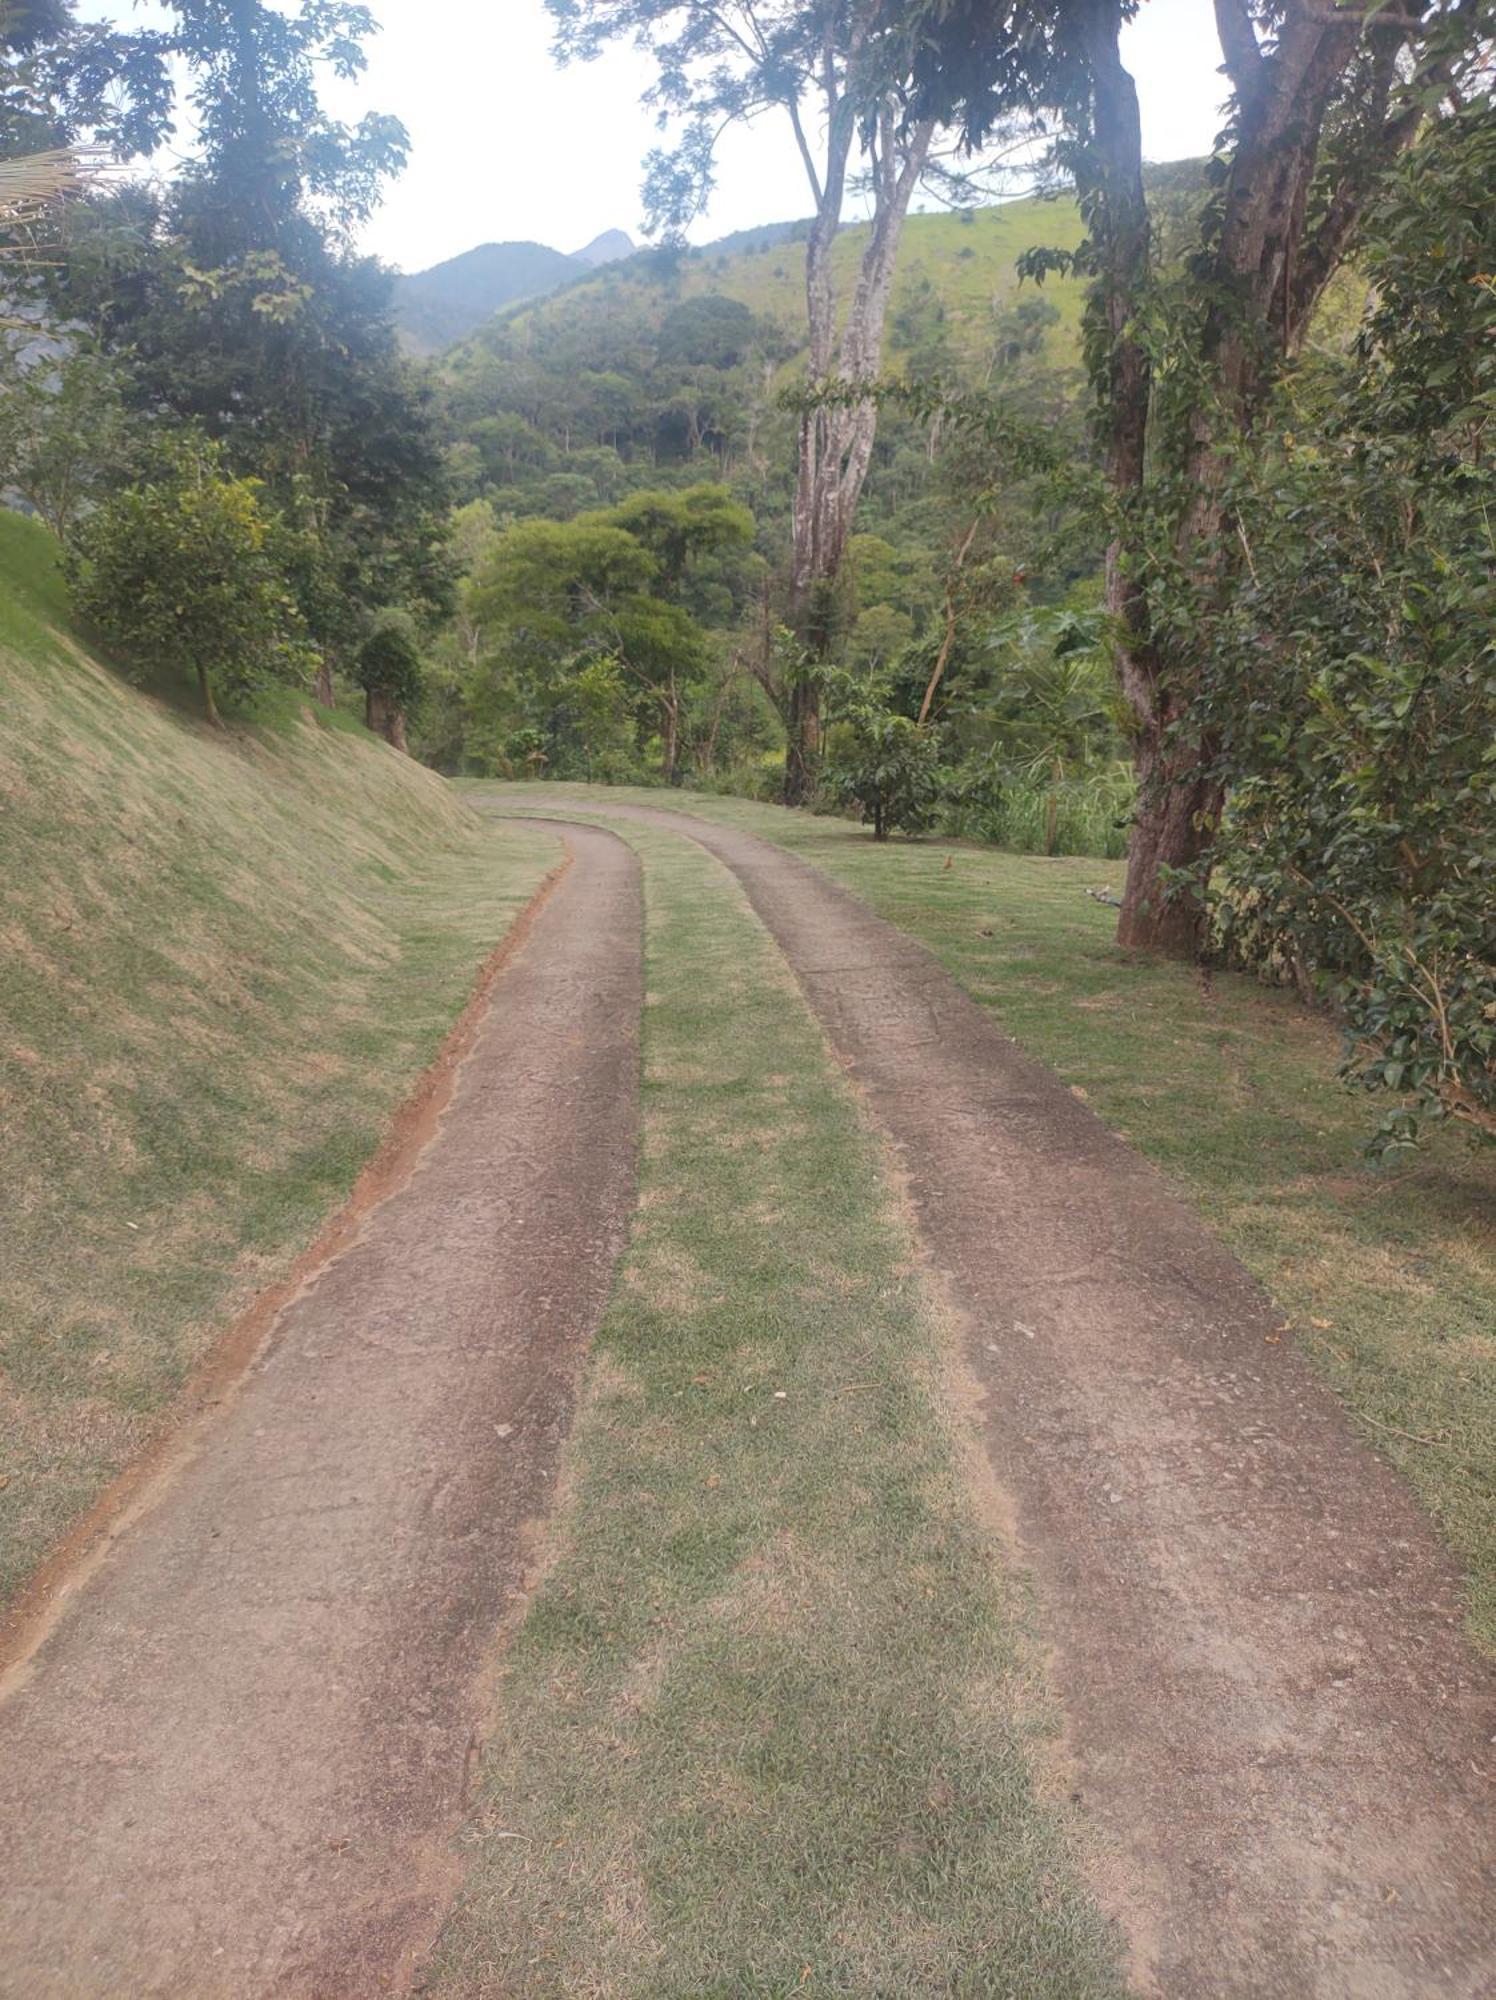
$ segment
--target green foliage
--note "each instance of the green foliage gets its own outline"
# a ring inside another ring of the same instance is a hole
[[[62,542],[67,543],[78,515],[128,475],[141,449],[140,427],[126,413],[118,368],[84,346],[54,357],[28,353],[20,343],[0,351],[0,488],[16,491]]]
[[[431,623],[451,607],[451,577],[445,551],[446,485],[423,394],[399,357],[390,320],[391,275],[349,249],[348,237],[404,157],[404,133],[392,120],[370,115],[351,128],[329,118],[318,97],[320,80],[357,75],[371,22],[362,8],[331,0],[306,0],[287,11],[251,0],[226,9],[207,0],[175,0],[171,41],[202,141],[178,179],[161,190],[136,186],[75,210],[53,289],[58,316],[83,323],[121,365],[128,401],[154,424],[188,425],[218,441],[230,472],[260,481],[305,542],[290,579],[309,630],[328,659],[349,660],[373,610],[403,604]]]
[[[86,142],[106,146],[120,159],[151,152],[169,131],[172,90],[168,66],[169,36],[157,29],[127,32],[106,21],[80,21],[71,0],[5,0],[0,7],[0,158],[11,158],[65,144]]]
[[[829,733],[829,751],[822,781],[826,794],[844,806],[855,806],[877,841],[884,841],[892,830],[916,835],[934,824],[941,791],[938,731],[919,724],[893,706],[887,681],[860,682],[834,669],[821,677],[836,719]]]
[[[702,485],[679,491],[637,492],[613,509],[583,513],[568,521],[524,520],[495,534],[491,514],[465,510],[464,533],[475,571],[461,598],[460,621],[471,641],[464,670],[467,719],[461,761],[481,769],[511,770],[540,758],[555,775],[639,776],[645,745],[657,737],[662,776],[673,779],[693,705],[714,663],[708,620],[739,609],[748,583],[743,559],[753,534],[753,517],[721,488]]]
[[[422,694],[423,683],[421,655],[416,625],[408,611],[392,606],[378,613],[357,655],[355,678],[367,693],[380,695],[403,711],[414,707]]]
[[[979,841],[1012,853],[1120,858],[1126,851],[1127,827],[1135,789],[1130,766],[1122,759],[1093,764],[1063,775],[1023,769],[994,754],[967,760],[945,776],[938,823],[942,832]]]
[[[1380,1145],[1412,1143],[1421,1117],[1453,1117],[1488,1137],[1496,1134],[1496,482],[1487,440],[1496,414],[1496,225],[1488,191],[1496,174],[1496,115],[1481,103],[1439,125],[1408,157],[1370,217],[1363,254],[1376,300],[1354,353],[1311,366],[1278,404],[1272,447],[1239,504],[1251,569],[1213,663],[1209,697],[1221,731],[1221,768],[1232,789],[1218,905],[1231,947],[1249,961],[1285,967],[1333,1001],[1349,1031],[1348,1075],[1399,1100],[1383,1124]]]
[[[262,506],[255,482],[226,475],[215,448],[186,442],[155,477],[104,502],[79,526],[67,566],[75,607],[126,669],[140,679],[159,672],[197,678],[209,715],[216,718],[216,695],[237,699],[270,682],[306,680],[313,658],[280,558],[286,531]]]

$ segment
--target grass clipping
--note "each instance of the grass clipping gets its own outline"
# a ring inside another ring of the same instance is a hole
[[[1109,1994],[1121,1991],[1109,1933],[1070,1875],[1059,1822],[1032,1777],[1047,1731],[1015,1600],[1000,1587],[999,1554],[979,1520],[941,1404],[942,1338],[869,1134],[777,954],[718,864],[682,841],[641,834],[649,898],[642,1205],[576,1432],[551,1561],[507,1658],[471,1849],[470,1887],[447,1932],[430,1984],[443,1993],[685,1996],[796,1993]]]

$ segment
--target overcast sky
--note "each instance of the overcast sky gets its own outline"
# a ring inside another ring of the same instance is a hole
[[[571,252],[611,227],[640,235],[640,162],[657,135],[639,100],[650,70],[632,51],[616,49],[594,64],[557,69],[549,54],[550,22],[541,0],[369,0],[382,32],[369,43],[369,69],[357,88],[328,94],[341,116],[372,109],[398,115],[412,136],[411,162],[365,233],[364,246],[402,269],[417,270],[485,241],[529,238]],[[1145,151],[1153,161],[1196,156],[1208,150],[1218,127],[1222,84],[1210,0],[1145,0],[1124,47],[1139,84]],[[734,230],[806,214],[808,191],[783,117],[769,114],[752,129],[732,134],[722,148],[717,195],[692,237],[703,242]],[[141,18],[127,0],[85,0],[84,11],[126,20]]]

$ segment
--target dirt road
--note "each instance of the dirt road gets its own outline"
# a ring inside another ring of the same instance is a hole
[[[638,870],[630,849],[604,831],[571,832],[573,855],[501,976],[444,1118],[408,1182],[368,1216],[358,1240],[284,1313],[268,1347],[197,1447],[72,1597],[0,1705],[0,1991],[16,2000],[287,1995],[357,2000],[402,1987],[428,1945],[453,1889],[455,1833],[495,1634],[521,1600],[529,1523],[547,1508],[581,1354],[601,1310],[633,1200],[641,930]]]
[[[966,1323],[971,1363],[987,1391],[981,1423],[994,1476],[1014,1500],[1024,1555],[1035,1574],[1081,1798],[1104,1843],[1097,1886],[1126,1929],[1138,1986],[1180,2000],[1219,1995],[1328,2000],[1488,2000],[1496,1991],[1496,1828],[1492,1789],[1496,1686],[1462,1637],[1458,1577],[1398,1476],[1362,1444],[1247,1273],[1053,1074],[1029,1059],[923,950],[809,865],[762,840],[673,811],[608,805],[607,817],[688,832],[737,875],[901,1160],[924,1242]]]
[[[547,1507],[581,1353],[601,1309],[631,1203],[641,974],[638,864],[610,833],[576,828],[573,861],[514,954],[419,1171],[367,1218],[360,1238],[290,1307],[240,1390],[56,1616],[0,1703],[0,1993],[11,1996],[368,1996],[408,1985],[455,1885],[454,1833],[496,1633],[521,1603],[529,1523]],[[610,805],[608,814],[689,834],[737,875],[902,1163],[926,1249],[960,1313],[985,1399],[977,1418],[994,1475],[1012,1501],[1068,1726],[1068,1766],[1098,1840],[1096,1884],[1125,1927],[1140,1992],[1308,2000],[1483,2000],[1496,1990],[1496,1841],[1490,1809],[1492,1683],[1462,1638],[1456,1575],[1402,1484],[1357,1438],[1253,1284],[1143,1163],[958,990],[930,956],[805,864],[760,840],[670,812]]]

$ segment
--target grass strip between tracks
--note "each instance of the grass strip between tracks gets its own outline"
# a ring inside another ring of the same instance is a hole
[[[544,1572],[506,1657],[469,1851],[470,1879],[430,1977],[438,1993],[690,1996],[811,1993],[1102,1996],[1121,1992],[1110,1933],[1076,1882],[1060,1815],[1054,1724],[1035,1671],[1021,1584],[1005,1580],[997,1526],[964,1438],[952,1329],[921,1276],[883,1157],[776,951],[724,869],[685,840],[631,831],[646,865],[648,998],[644,1030],[642,1187],[635,1232],[593,1360]]]

